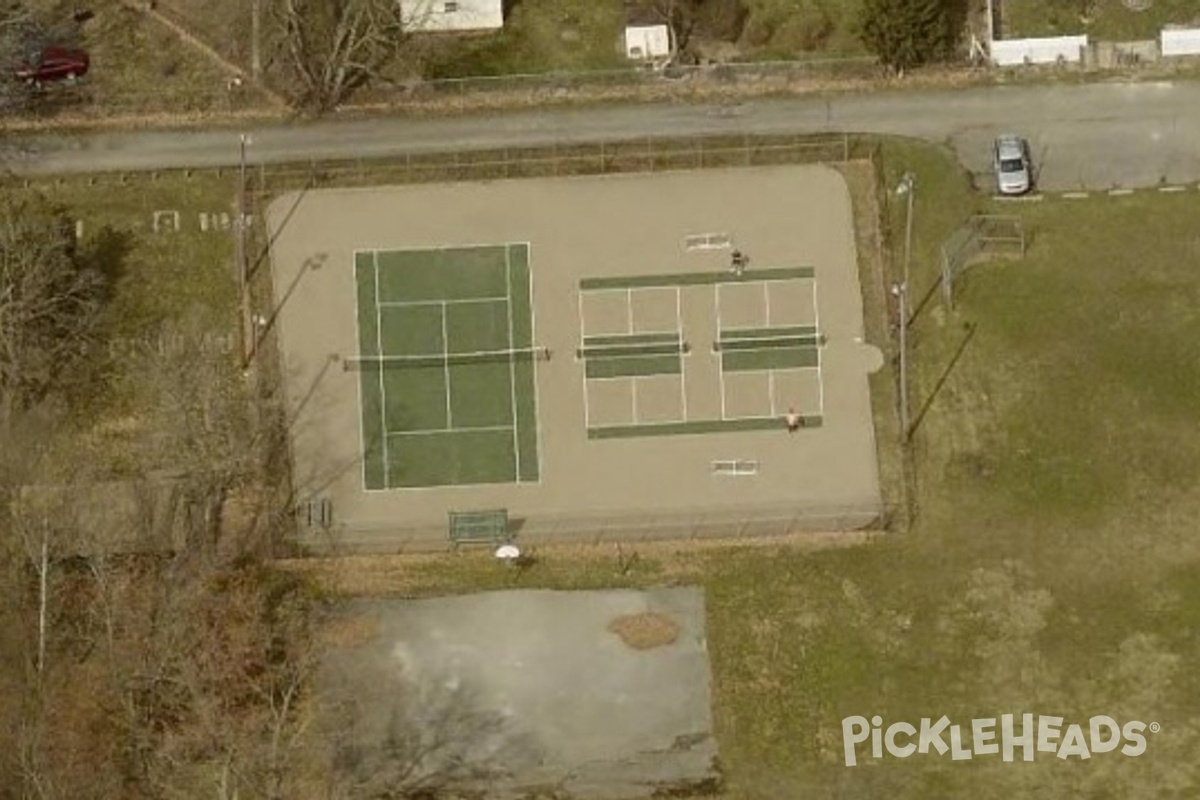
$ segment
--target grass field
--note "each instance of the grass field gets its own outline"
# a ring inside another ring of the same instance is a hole
[[[111,115],[160,112],[229,112],[263,102],[247,86],[239,97],[231,98],[225,86],[230,75],[208,57],[182,41],[175,33],[140,11],[127,7],[117,0],[106,0],[88,7],[96,15],[80,28],[80,42],[92,58],[88,76],[76,87],[60,87],[49,93],[41,108],[46,112],[82,113],[92,115]],[[33,4],[41,17],[53,24],[65,24],[77,8],[58,0],[38,0]]]
[[[129,370],[140,363],[140,356],[169,346],[170,332],[185,329],[201,334],[222,350],[236,352],[238,331],[236,311],[237,287],[233,270],[233,237],[229,231],[200,231],[197,214],[229,213],[234,182],[210,172],[187,178],[178,173],[159,178],[146,173],[126,178],[114,175],[88,176],[30,182],[30,187],[44,192],[83,224],[82,246],[100,248],[116,276],[101,335],[104,341],[98,366],[106,388],[80,400],[76,413],[81,429],[93,442],[99,470],[149,469],[157,465],[127,463],[124,441],[148,412],[154,400]],[[180,211],[180,231],[155,233],[152,226],[154,211]],[[230,358],[230,378],[237,373]]]
[[[1196,793],[1199,680],[1188,666],[1200,656],[1200,601],[1194,521],[1200,510],[1200,441],[1192,424],[1200,399],[1200,282],[1193,270],[1197,249],[1191,196],[1147,195],[1003,207],[1022,216],[1034,239],[1026,260],[975,266],[960,283],[959,310],[951,317],[931,305],[914,326],[917,407],[923,406],[973,324],[974,332],[921,422],[916,438],[918,515],[910,532],[855,548],[822,550],[766,545],[718,552],[649,546],[637,552],[547,553],[525,572],[497,571],[486,557],[405,561],[402,569],[371,579],[381,563],[354,562],[346,586],[414,594],[519,586],[585,587],[695,582],[706,587],[719,745],[731,798],[896,796],[1009,798],[1034,793],[1056,797],[1186,797]],[[1006,764],[991,755],[960,762],[928,755],[849,768],[843,765],[840,720],[852,713],[912,722],[947,715],[957,721],[1003,714],[1055,714],[1083,724],[1095,713],[1162,725],[1139,758],[1106,752],[1084,762],[1039,754],[1034,764]],[[932,280],[936,247],[969,210],[987,205],[940,150],[898,144],[884,149],[885,176],[891,184],[908,168],[919,176],[913,282],[922,287]],[[891,222],[902,223],[901,204],[893,204]]]
[[[1089,15],[1080,14],[1081,3],[1053,3],[1042,0],[1000,0],[1003,4],[1001,15],[1004,22],[1002,38],[1011,38],[1087,34],[1095,40],[1118,41],[1156,39],[1163,27],[1170,24],[1183,25],[1194,25],[1200,17],[1200,4],[1194,0],[1154,0],[1145,11],[1131,11],[1119,0],[1098,0],[1090,4],[1093,8]]]

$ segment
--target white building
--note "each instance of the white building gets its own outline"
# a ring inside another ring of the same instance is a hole
[[[671,56],[672,47],[671,34],[662,6],[650,0],[625,0],[625,14],[624,45],[627,58],[637,61],[662,62]]]
[[[503,27],[503,0],[398,0],[405,28],[410,31],[431,32],[464,32],[497,30]]]
[[[626,56],[632,60],[650,60],[664,58],[670,55],[671,48],[670,41],[670,34],[667,24],[660,23],[648,25],[627,25],[624,34]]]

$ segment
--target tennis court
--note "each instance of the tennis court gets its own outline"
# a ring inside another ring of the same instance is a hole
[[[539,473],[535,361],[547,353],[534,348],[528,243],[430,249],[357,251],[354,258],[357,291],[358,353],[344,360],[345,369],[360,372],[364,485],[368,490],[480,484],[537,482]]]
[[[868,378],[883,356],[865,344],[849,196],[843,178],[827,167],[808,166],[308,191],[278,198],[269,209],[279,336],[303,540],[306,546],[382,550],[454,547],[480,542],[623,539],[644,536],[739,536],[859,527],[876,518],[880,502]]]

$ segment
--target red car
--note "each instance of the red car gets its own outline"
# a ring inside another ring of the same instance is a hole
[[[39,55],[17,68],[15,75],[18,79],[31,84],[38,84],[57,81],[72,81],[85,75],[90,67],[89,55],[85,51],[54,46],[44,48]]]

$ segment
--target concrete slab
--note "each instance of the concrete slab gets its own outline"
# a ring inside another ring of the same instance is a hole
[[[328,626],[333,644],[320,673],[321,724],[335,734],[339,782],[355,786],[356,796],[436,790],[466,793],[486,790],[488,799],[513,800],[553,789],[557,799],[620,800],[717,788],[716,752],[709,706],[710,676],[706,649],[704,598],[699,588],[571,592],[523,590],[429,599],[357,601],[342,608]],[[655,620],[666,630],[648,629],[653,638],[639,640],[619,625],[645,619]]]

